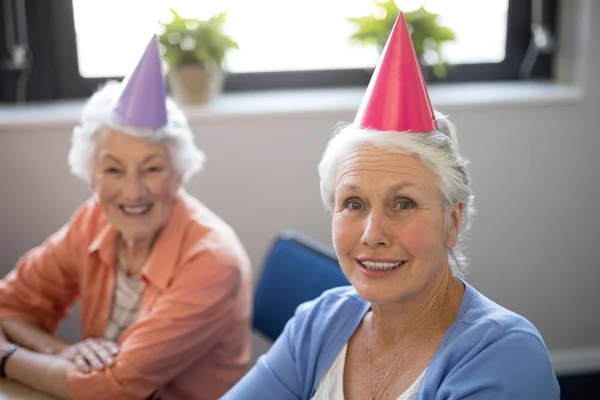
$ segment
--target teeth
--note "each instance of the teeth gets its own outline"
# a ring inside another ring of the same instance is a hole
[[[149,205],[142,205],[144,206],[129,207],[123,206],[123,209],[126,213],[131,214],[141,214],[147,211],[150,207]]]
[[[363,261],[362,264],[369,269],[378,270],[388,270],[393,268],[401,264],[401,262],[392,263],[388,262],[381,262]]]

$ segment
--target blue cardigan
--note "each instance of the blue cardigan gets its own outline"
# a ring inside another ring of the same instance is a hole
[[[547,349],[538,330],[526,319],[494,303],[463,281],[466,288],[456,320],[446,332],[429,365],[417,400],[558,400],[560,391]],[[260,357],[255,366],[221,400],[246,400],[250,399],[273,400],[308,400],[313,396],[320,378],[352,335],[370,306],[351,286],[328,290],[316,299],[299,306],[294,316],[287,324],[283,332],[266,354]]]

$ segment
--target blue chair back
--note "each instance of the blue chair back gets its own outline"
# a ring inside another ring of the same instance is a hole
[[[312,238],[295,231],[283,231],[275,241],[270,250],[254,298],[253,325],[254,329],[273,341],[280,335],[286,323],[293,315],[298,305],[302,303],[316,298],[328,289],[349,284],[338,263],[336,253],[332,248],[321,243]]]

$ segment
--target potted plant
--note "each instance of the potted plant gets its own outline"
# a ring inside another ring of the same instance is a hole
[[[198,104],[207,102],[222,92],[226,74],[223,65],[226,56],[230,50],[239,49],[238,44],[223,32],[223,26],[226,21],[226,12],[219,13],[206,20],[202,20],[195,18],[183,18],[171,8],[173,19],[168,23],[161,23],[163,31],[159,38],[162,49],[162,55],[168,66],[167,83],[171,92],[175,98],[186,104]]]
[[[454,32],[451,28],[438,24],[439,15],[428,11],[422,6],[414,11],[404,13],[404,17],[411,32],[411,38],[421,65],[432,65],[433,73],[437,76],[444,76],[446,72],[446,64],[441,51],[442,44],[457,39]],[[394,0],[372,0],[375,7],[372,13],[364,16],[349,18],[349,21],[355,25],[355,31],[350,38],[352,42],[364,45],[376,45],[381,54],[400,11]],[[435,60],[428,62],[429,58]]]

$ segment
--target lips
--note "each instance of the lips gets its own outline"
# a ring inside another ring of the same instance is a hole
[[[406,260],[386,260],[358,259],[359,264],[363,267],[369,270],[378,271],[384,271],[391,270],[406,263]]]
[[[150,203],[144,203],[146,204],[132,205],[120,205],[118,206],[121,211],[125,214],[129,216],[142,216],[148,214],[152,208],[152,204]]]

